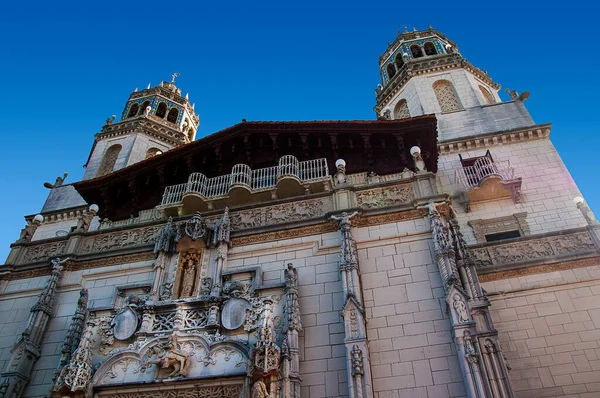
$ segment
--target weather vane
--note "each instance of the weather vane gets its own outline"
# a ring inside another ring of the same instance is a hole
[[[171,75],[172,79],[171,83],[174,83],[176,78],[180,76],[180,74],[176,72]]]

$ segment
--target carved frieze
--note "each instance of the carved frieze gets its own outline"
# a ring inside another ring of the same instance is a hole
[[[366,209],[379,208],[409,203],[414,197],[412,188],[412,184],[404,184],[389,187],[370,189],[356,192],[356,198],[358,206]]]
[[[504,244],[497,244],[485,247],[474,248],[470,250],[470,255],[479,267],[487,267],[555,257],[563,255],[588,253],[597,249],[591,238],[587,232],[577,232],[577,233],[544,237],[517,242],[513,242]]]
[[[160,228],[159,226],[150,226],[150,227],[135,229],[98,235],[87,238],[84,243],[81,252],[83,253],[100,252],[134,247],[150,245],[154,244],[156,234]]]
[[[176,391],[170,390],[159,390],[155,389],[146,391],[132,392],[123,392],[97,395],[100,397],[105,398],[174,398],[175,396],[179,398],[196,398],[200,397],[207,398],[238,397],[241,393],[244,386],[240,383],[239,385],[219,386],[212,386],[192,385],[187,388],[177,389]]]
[[[23,257],[23,262],[27,263],[34,262],[47,259],[51,257],[55,257],[64,254],[66,250],[67,241],[61,241],[63,242],[58,242],[47,244],[30,247],[28,247]]]
[[[310,219],[321,217],[333,210],[333,204],[330,197],[320,198],[296,202],[289,204],[282,204],[257,208],[231,213],[229,216],[234,230],[240,230],[278,224]]]

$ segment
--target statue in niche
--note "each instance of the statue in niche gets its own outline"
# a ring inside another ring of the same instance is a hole
[[[181,298],[188,297],[192,296],[194,290],[196,275],[196,265],[193,259],[188,259],[182,271],[181,280],[181,285],[179,297]]]
[[[470,321],[470,317],[467,310],[466,305],[462,299],[458,294],[454,294],[454,301],[453,306],[457,314],[457,317],[458,323],[465,323]]]
[[[258,380],[254,383],[252,391],[252,398],[267,398],[269,395],[265,384],[262,380]]]

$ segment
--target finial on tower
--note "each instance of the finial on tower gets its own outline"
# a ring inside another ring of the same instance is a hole
[[[180,76],[180,74],[176,72],[174,72],[171,76],[172,78],[171,83],[174,83],[176,78]]]

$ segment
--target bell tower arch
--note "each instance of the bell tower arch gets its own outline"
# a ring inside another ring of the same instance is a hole
[[[170,82],[163,81],[157,86],[153,87],[149,86],[139,92],[137,88],[129,97],[122,112],[120,120],[116,121],[116,117],[109,118],[100,132],[96,134],[94,144],[85,167],[84,180],[100,177],[151,157],[159,155],[169,150],[194,141],[199,124],[199,118],[194,109],[194,105],[190,104],[188,95],[182,96],[182,91],[174,84],[178,74],[174,73]]]

